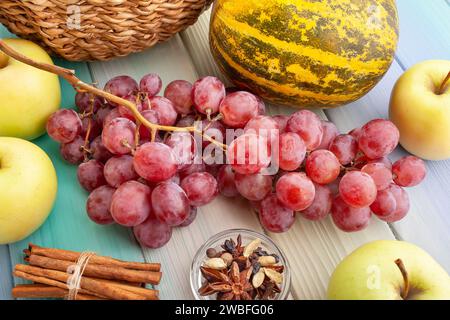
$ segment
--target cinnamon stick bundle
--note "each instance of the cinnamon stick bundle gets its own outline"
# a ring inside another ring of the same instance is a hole
[[[121,280],[129,282],[159,284],[162,275],[161,272],[134,270],[105,265],[93,264],[90,260],[85,269],[83,275],[88,277],[99,278],[114,280]],[[73,263],[69,261],[61,260],[37,255],[32,253],[29,257],[25,259],[31,265],[43,268],[62,271],[66,271]]]
[[[118,284],[111,281],[98,280],[82,276],[80,285],[82,290],[86,290],[93,293],[93,295],[98,295],[115,300],[143,300],[158,299],[158,292],[154,290]],[[36,267],[27,265],[16,265],[13,275],[26,279],[40,283],[61,287],[61,282],[66,287],[62,289],[67,289],[66,283],[70,275],[64,272]],[[146,290],[147,296],[141,292],[137,293],[136,290]],[[130,288],[124,289],[125,286]]]
[[[158,263],[151,263],[129,262],[116,259],[109,257],[102,256],[98,255],[95,255],[90,258],[90,263],[95,264],[107,266],[112,266],[135,270],[150,271],[159,272],[162,266]],[[50,258],[72,262],[76,262],[81,253],[72,251],[59,249],[47,248],[38,246],[34,244],[30,243],[28,249],[24,250],[24,253],[28,256],[33,254]]]
[[[18,264],[15,268],[13,275],[35,283],[31,285],[20,285],[15,287],[12,293],[14,297],[27,298],[61,298],[66,297],[71,293],[67,283],[72,275],[68,271],[70,267],[79,264],[83,271],[79,279],[79,289],[76,296],[76,300],[155,300],[159,299],[159,290],[145,288],[145,284],[159,284],[162,276],[160,263],[151,263],[129,262],[94,254],[89,256],[89,260],[81,253],[65,250],[41,247],[30,243],[29,248],[24,250],[25,258],[29,265]]]

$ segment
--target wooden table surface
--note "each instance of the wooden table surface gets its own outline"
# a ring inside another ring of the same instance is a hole
[[[59,182],[58,198],[54,210],[44,226],[28,238],[20,242],[0,247],[0,299],[11,299],[10,293],[12,285],[21,281],[11,277],[11,268],[22,260],[22,250],[31,242],[44,246],[57,247],[81,251],[90,250],[123,259],[139,261],[162,261],[164,275],[160,288],[162,299],[193,299],[189,282],[190,266],[194,252],[211,236],[228,228],[244,228],[263,231],[256,215],[245,201],[232,201],[221,198],[201,209],[195,222],[189,228],[175,229],[170,243],[162,249],[150,250],[138,246],[129,230],[117,226],[99,227],[87,218],[84,207],[87,195],[78,185],[76,178],[76,167],[64,163],[59,156],[58,145],[46,136],[34,141],[51,156],[57,170]],[[450,272],[450,161],[428,162],[428,177],[420,186],[408,190],[411,200],[411,211],[403,221],[393,224],[386,224],[374,218],[367,230],[350,234],[342,232],[335,227],[330,219],[320,222],[310,222],[299,217],[291,230],[283,234],[269,234],[282,248],[288,256],[292,271],[292,296],[296,299],[324,299],[329,277],[340,260],[360,245],[376,239],[395,239],[404,240],[417,244],[426,250]],[[356,102],[338,109],[319,112],[320,116],[334,122],[343,133],[374,118],[387,118],[389,96],[395,82],[404,70],[421,61],[431,59],[450,59],[450,0],[397,0],[400,18],[400,42],[395,61],[383,80],[368,95]],[[122,74],[128,74],[138,79],[146,73],[155,72],[160,74],[165,85],[174,79],[196,80],[199,76],[219,75],[208,50],[208,30],[209,12],[205,12],[197,24],[167,42],[145,52],[109,62],[71,63],[59,59],[55,60],[56,64],[74,69],[84,81],[97,82],[101,87],[111,77]],[[63,81],[63,107],[73,107],[74,91]],[[293,113],[290,109],[271,106],[270,113]],[[392,156],[392,161],[404,155],[405,151],[398,147]],[[0,36],[9,36],[8,32],[0,26]]]

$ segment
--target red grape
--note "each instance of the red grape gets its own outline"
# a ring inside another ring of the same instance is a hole
[[[393,178],[391,170],[387,168],[384,164],[380,163],[369,163],[362,168],[361,171],[366,173],[370,175],[374,181],[377,188],[377,190],[383,190],[387,188],[391,183]]]
[[[97,123],[98,121],[99,126],[103,127],[103,125],[107,116],[113,109],[108,106],[109,107],[103,107],[99,109],[95,115],[96,117]]]
[[[336,196],[334,200],[332,206],[331,212],[332,218],[336,226],[340,229],[346,232],[354,232],[359,231],[365,229],[368,225],[370,221],[371,215],[371,210],[367,207],[360,208],[356,208],[349,206],[340,196]]]
[[[114,108],[116,109],[112,109],[104,118],[103,122],[103,126],[105,126],[110,123],[113,119],[120,118],[121,118],[121,115],[118,108]]]
[[[174,176],[176,174],[178,165],[178,159],[170,147],[164,144],[155,142],[150,142],[144,144],[137,149],[134,156],[134,167],[139,176],[151,182],[159,182],[167,180]]]
[[[395,199],[396,203],[396,207],[395,211],[391,214],[385,217],[378,216],[380,219],[389,223],[397,222],[405,217],[410,209],[410,205],[408,193],[401,187],[395,184],[391,184],[387,190],[391,192]]]
[[[178,115],[171,101],[163,97],[155,96],[150,99],[151,109],[157,112],[159,120],[159,124],[167,126],[172,126],[176,123]]]
[[[328,184],[336,180],[340,173],[340,169],[341,167],[339,161],[335,155],[331,152],[327,150],[316,150],[309,155],[306,160],[306,167],[305,165],[306,172],[310,179],[315,182],[321,184]]]
[[[181,182],[181,187],[185,192],[189,200],[191,206],[203,206],[209,203],[214,200],[218,193],[218,187],[216,179],[210,174],[206,172],[202,172],[200,173],[194,173],[184,178]]]
[[[108,81],[105,85],[104,90],[114,95],[122,98],[134,93],[138,92],[138,85],[136,81],[132,78],[128,76],[122,75],[124,76],[119,76],[115,77]],[[113,104],[115,103],[109,102]]]
[[[179,175],[181,179],[183,179],[189,175],[193,173],[200,172],[205,172],[206,170],[206,166],[203,162],[199,163],[194,162],[185,168],[184,168],[179,171]]]
[[[279,138],[279,128],[278,124],[272,117],[261,115],[256,117],[249,120],[246,125],[244,129],[244,133],[252,133],[257,134],[266,138],[269,142],[269,143]]]
[[[394,213],[397,207],[396,199],[390,190],[384,189],[386,190],[382,190],[378,191],[377,197],[375,201],[370,207],[371,211],[376,215],[380,217],[386,217]]]
[[[284,232],[291,228],[295,221],[295,216],[293,211],[289,209],[284,207],[279,201],[275,194],[270,194],[260,203],[259,208],[260,209],[259,216],[261,223],[265,229],[271,232],[279,233]]]
[[[150,200],[151,190],[147,185],[134,181],[128,181],[120,186],[113,195],[110,210],[114,219],[118,224],[129,227],[136,226],[144,222],[150,214],[151,210],[151,204]]]
[[[363,126],[358,137],[359,149],[370,159],[377,159],[388,155],[395,149],[398,144],[400,135],[398,129],[391,121],[380,119],[375,119]]]
[[[106,148],[103,144],[101,136],[97,136],[91,143],[90,146],[91,156],[95,159],[103,163],[104,163],[110,158],[113,156]]]
[[[129,95],[129,96],[124,97],[124,99],[129,101],[134,104],[139,112],[142,113],[143,110],[148,109],[148,106],[146,102],[142,101],[138,101],[138,100],[137,96],[133,95]],[[118,105],[118,109],[120,116],[129,119],[133,121],[135,121],[135,117],[131,110],[127,109],[129,108],[123,105]]]
[[[231,166],[229,165],[225,165],[220,168],[220,169],[217,175],[217,178],[219,190],[221,194],[227,197],[234,197],[238,195],[239,195],[239,193],[236,187],[235,180],[235,174]]]
[[[189,115],[187,115],[178,120],[176,124],[177,127],[189,127],[194,126],[194,124],[196,121],[196,116],[191,114]]]
[[[131,152],[131,148],[135,146],[135,134],[136,126],[131,120],[124,118],[117,118],[112,120],[107,124],[105,126],[102,133],[102,140],[103,144],[111,153],[119,155],[127,154]]]
[[[206,135],[215,140],[221,143],[223,143],[225,140],[226,129],[222,123],[218,121],[210,121],[206,119],[204,119],[201,123],[202,127],[202,131],[204,135]],[[203,139],[202,143],[203,147],[204,148],[212,143],[206,139]]]
[[[155,216],[151,214],[146,221],[139,225],[134,227],[133,230],[135,236],[137,240],[142,246],[147,247],[152,249],[156,249],[162,247],[169,242],[172,235],[172,228],[166,224],[159,221]]]
[[[306,145],[307,149],[311,151],[316,149],[320,146],[322,139],[323,135],[323,131],[321,119],[314,113],[308,110],[300,110],[291,115],[286,128],[286,132],[293,132],[299,134],[304,141]]]
[[[177,227],[186,227],[192,224],[197,216],[197,211],[198,213],[197,207],[191,207],[189,215],[187,219],[181,224]]]
[[[323,133],[322,140],[320,146],[316,149],[324,149],[328,150],[331,144],[334,140],[339,134],[338,128],[337,128],[335,124],[329,121],[323,121],[322,119],[322,125]]]
[[[332,142],[329,147],[329,150],[335,154],[339,161],[343,165],[347,165],[351,163],[356,157],[358,150],[358,145],[356,140],[350,135],[346,134],[342,134],[337,136]]]
[[[95,138],[101,135],[102,129],[102,128],[95,119],[93,119],[89,117],[86,117],[82,119],[82,129],[79,136],[86,137],[88,129],[89,129],[90,133],[89,134],[88,140],[91,141]],[[89,128],[90,125],[90,130]]]
[[[341,179],[339,176],[336,180],[329,184],[328,185],[333,195],[338,195],[339,193],[339,186]]]
[[[154,124],[159,124],[159,118],[158,113],[154,110],[146,110],[142,112],[142,116],[151,123]],[[142,124],[141,124],[139,128],[139,132],[141,140],[142,139],[149,139],[151,136],[151,130]]]
[[[80,114],[81,113],[87,113],[91,112],[91,108],[94,113],[101,109],[105,103],[104,99],[98,96],[94,96],[90,93],[86,92],[77,92],[75,96],[75,104]]]
[[[113,195],[116,189],[109,186],[104,185],[92,191],[87,200],[86,206],[86,210],[88,215],[91,220],[98,224],[105,225],[114,223],[114,220],[110,212],[110,207]]]
[[[188,197],[182,188],[175,183],[166,181],[158,185],[153,191],[151,197],[152,206],[154,213],[158,220],[170,226],[177,226],[181,224],[189,217],[190,211],[190,207]]]
[[[162,81],[158,74],[151,73],[146,75],[140,80],[139,89],[142,92],[146,93],[149,97],[153,97],[157,95],[160,91],[162,87]]]
[[[356,128],[352,130],[348,133],[348,134],[352,136],[353,136],[353,139],[354,137],[356,141],[358,141],[360,133],[361,133],[361,128]]]
[[[249,120],[258,116],[258,101],[256,97],[252,94],[247,92],[240,91],[227,95],[220,105],[220,111],[222,115],[222,122],[226,125],[232,128],[244,128]]]
[[[271,117],[277,122],[280,132],[280,134],[284,133],[286,130],[287,124],[290,118],[289,116],[285,115],[278,115]]]
[[[371,176],[363,172],[356,171],[352,171],[345,174],[341,180],[339,186],[339,190],[341,198],[350,206],[357,208],[368,207],[375,201],[377,193],[377,189],[374,181]]]
[[[266,113],[266,106],[263,100],[259,97],[255,95],[256,99],[257,97],[258,103],[258,114],[261,115],[265,115]]]
[[[272,183],[273,181],[271,176],[259,174],[255,174],[248,175],[236,174],[235,177],[235,184],[238,191],[243,197],[249,200],[254,201],[260,201],[264,199],[272,190]]]
[[[394,182],[398,185],[404,187],[412,187],[417,185],[421,183],[424,179],[426,175],[426,169],[425,162],[421,159],[414,156],[407,156],[395,162],[392,169],[394,176]]]
[[[214,114],[219,111],[219,107],[226,94],[225,87],[224,85],[217,77],[207,76],[195,82],[193,86],[192,93],[192,100],[194,105],[198,112],[205,114]]]
[[[193,106],[192,97],[192,90],[193,86],[190,82],[183,80],[176,80],[167,85],[164,93],[164,97],[168,99],[172,102],[175,109],[179,114],[188,114],[192,112],[192,104]]]
[[[286,207],[292,210],[297,211],[301,211],[306,209],[313,203],[315,195],[315,188],[313,182],[307,177],[305,173],[294,172],[296,173],[288,173],[284,175],[277,181],[276,186],[276,194],[281,203]]]
[[[383,164],[390,170],[392,170],[392,166],[393,166],[391,161],[386,157],[381,157],[383,158],[374,159],[372,160],[366,159],[368,164],[375,163],[379,163]]]
[[[137,179],[138,176],[134,169],[133,164],[133,157],[128,155],[122,155],[124,156],[114,157],[110,158],[106,163],[103,170],[105,178],[109,185],[113,187],[117,188],[124,183],[128,181]]]
[[[83,188],[90,192],[99,187],[106,184],[106,181],[103,172],[103,167],[104,167],[102,163],[96,160],[91,160],[81,164],[78,168],[77,173],[77,177],[80,184]]]
[[[194,139],[192,135],[188,132],[173,132],[168,137],[164,143],[171,148],[177,159],[178,169],[183,169],[193,163],[194,158],[196,154],[196,144]]]
[[[308,220],[316,221],[324,219],[330,212],[333,200],[333,196],[331,191],[329,187],[315,183],[315,195],[313,203],[309,207],[299,213]]]
[[[80,163],[83,161],[84,157],[84,153],[83,149],[84,143],[84,139],[79,136],[72,140],[74,141],[68,143],[64,143],[60,145],[60,152],[64,160],[65,160],[70,163],[75,165]]]
[[[267,140],[263,137],[253,134],[244,134],[233,141],[229,146],[227,150],[227,159],[229,163],[237,173],[246,174],[251,174],[260,172],[263,168],[267,168],[270,163],[270,151],[268,148]]]
[[[304,142],[298,134],[290,132],[280,134],[279,151],[279,166],[282,170],[289,171],[295,171],[300,167],[304,160],[306,155],[306,146]]]
[[[54,140],[60,143],[68,143],[74,141],[77,136],[80,135],[82,128],[82,123],[80,118],[77,113],[73,110],[67,109],[62,109],[55,112],[49,117],[47,121],[46,128],[48,135]]]

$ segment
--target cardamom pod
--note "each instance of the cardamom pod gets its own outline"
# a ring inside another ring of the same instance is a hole
[[[205,266],[216,270],[222,270],[227,268],[227,265],[225,261],[221,258],[213,258],[206,260],[204,263]]]
[[[283,281],[283,275],[280,273],[272,269],[268,268],[263,268],[265,275],[276,284],[281,284]]]
[[[230,266],[233,261],[233,257],[230,253],[226,252],[224,253],[219,257],[226,263],[227,266]]]
[[[249,257],[261,244],[261,240],[257,238],[258,239],[255,239],[246,246],[244,250],[243,255],[245,257]]]
[[[252,284],[255,289],[259,288],[263,283],[266,276],[263,270],[261,269],[253,276],[252,280]]]
[[[270,266],[276,264],[276,260],[275,257],[271,256],[261,256],[260,258],[259,256],[258,262],[259,262],[261,266],[265,267],[266,266]]]

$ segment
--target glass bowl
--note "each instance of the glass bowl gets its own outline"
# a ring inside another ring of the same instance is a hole
[[[291,280],[290,269],[288,262],[285,255],[279,247],[267,236],[258,232],[245,229],[229,229],[212,236],[203,246],[201,246],[195,255],[191,266],[190,277],[190,283],[193,294],[196,300],[214,300],[216,299],[215,295],[207,296],[200,296],[198,292],[199,289],[202,285],[204,279],[201,273],[200,268],[203,264],[204,261],[208,259],[206,252],[208,248],[213,248],[217,250],[222,250],[221,246],[226,240],[232,238],[235,242],[239,234],[242,236],[242,245],[245,246],[258,237],[261,241],[261,248],[271,254],[277,254],[280,260],[279,263],[284,266],[283,277],[283,281],[280,286],[281,292],[275,296],[274,300],[286,300],[290,291]]]

